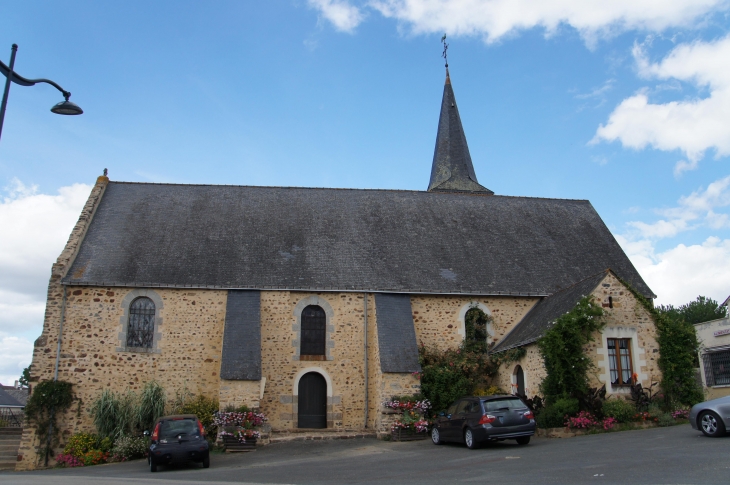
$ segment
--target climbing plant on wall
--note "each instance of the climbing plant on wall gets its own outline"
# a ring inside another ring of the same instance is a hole
[[[622,281],[643,308],[651,314],[657,330],[657,342],[659,346],[659,357],[657,361],[658,366],[662,373],[661,388],[664,398],[664,404],[666,408],[673,408],[677,405],[690,406],[704,400],[702,389],[695,380],[695,362],[700,348],[693,325],[687,321],[681,313],[666,307],[655,308],[652,302],[646,298],[626,282]]]
[[[589,392],[589,372],[594,365],[584,350],[586,345],[593,340],[595,332],[603,328],[604,324],[601,319],[603,312],[601,307],[586,296],[581,299],[572,310],[558,318],[549,328],[537,342],[538,347],[542,356],[547,374],[541,385],[541,391],[549,404],[561,398],[580,398]]]
[[[35,386],[24,410],[26,418],[31,426],[35,428],[35,436],[38,442],[37,451],[39,460],[43,458],[51,449],[58,444],[58,434],[57,416],[62,414],[71,406],[73,399],[72,384],[64,381],[42,381]],[[50,443],[47,442],[50,435]]]

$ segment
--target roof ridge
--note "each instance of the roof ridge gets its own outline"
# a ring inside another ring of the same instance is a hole
[[[205,184],[158,182],[113,181],[109,181],[109,184],[126,185],[148,185],[171,186],[208,187],[229,187],[263,189],[315,190],[351,191],[372,192],[394,192],[422,194],[436,194],[444,196],[450,195],[463,196],[477,196],[495,198],[530,199],[545,200],[590,202],[590,199],[545,197],[535,196],[507,195],[491,195],[481,192],[453,191],[434,191],[407,189],[363,188],[331,187],[284,186],[250,185],[224,184]]]

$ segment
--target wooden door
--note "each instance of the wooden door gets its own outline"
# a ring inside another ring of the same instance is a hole
[[[298,428],[327,428],[326,412],[327,406],[327,385],[325,379],[321,374],[314,372],[310,372],[301,377],[298,387]]]

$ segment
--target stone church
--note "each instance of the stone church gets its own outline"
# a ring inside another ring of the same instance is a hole
[[[534,343],[551,321],[572,308],[581,296],[591,294],[606,308],[608,326],[587,351],[598,367],[595,383],[606,383],[610,393],[626,392],[632,373],[646,384],[659,377],[656,364],[657,348],[652,320],[621,283],[626,281],[647,298],[655,298],[589,201],[496,195],[477,181],[447,69],[429,185],[425,191],[166,184],[117,182],[100,176],[63,251],[52,268],[43,331],[34,344],[33,380],[63,379],[72,383],[82,405],[59,420],[65,433],[94,429],[85,408],[104,390],[138,389],[152,379],[164,384],[169,396],[182,389],[220,399],[221,406],[245,404],[265,412],[274,431],[298,428],[369,429],[381,427],[381,403],[391,396],[418,392],[418,343],[444,348],[457,346],[465,337],[465,315],[474,305],[492,317],[488,332],[494,352],[525,346],[525,357],[501,368],[497,386],[522,394],[537,394],[544,371]],[[28,455],[18,468],[33,467],[30,429],[26,431],[20,452]]]

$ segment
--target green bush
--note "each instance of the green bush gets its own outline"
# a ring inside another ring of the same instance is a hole
[[[631,421],[636,412],[635,406],[631,403],[623,399],[619,398],[617,399],[609,399],[604,402],[602,408],[604,416],[613,418],[620,423],[626,423]]]
[[[579,403],[577,399],[573,398],[561,398],[544,407],[536,417],[536,422],[540,428],[546,428],[563,427],[565,424],[566,417],[575,416],[579,411]]]
[[[481,348],[474,349],[472,343],[465,341],[459,348],[442,350],[435,347],[427,347],[422,344],[419,348],[419,362],[422,368],[420,375],[422,395],[430,401],[432,410],[436,412],[444,410],[457,399],[471,394],[477,389],[489,387],[489,376],[495,374],[498,366]]]
[[[658,416],[658,426],[664,427],[671,426],[675,424],[675,420],[671,413],[663,413]]]
[[[181,414],[193,414],[197,416],[204,428],[207,436],[215,436],[217,427],[214,424],[214,413],[219,410],[219,400],[200,395],[186,402],[181,406],[178,412]]]
[[[111,453],[115,460],[120,461],[124,461],[132,459],[144,457],[147,451],[147,439],[143,437],[124,436],[116,440],[111,452]]]
[[[71,455],[81,460],[90,451],[98,448],[98,438],[95,434],[81,432],[83,433],[76,433],[70,437],[64,449],[64,454]]]
[[[114,443],[114,441],[109,437],[104,437],[104,438],[100,440],[98,446],[101,451],[105,453],[107,453],[111,451],[113,447]]]

